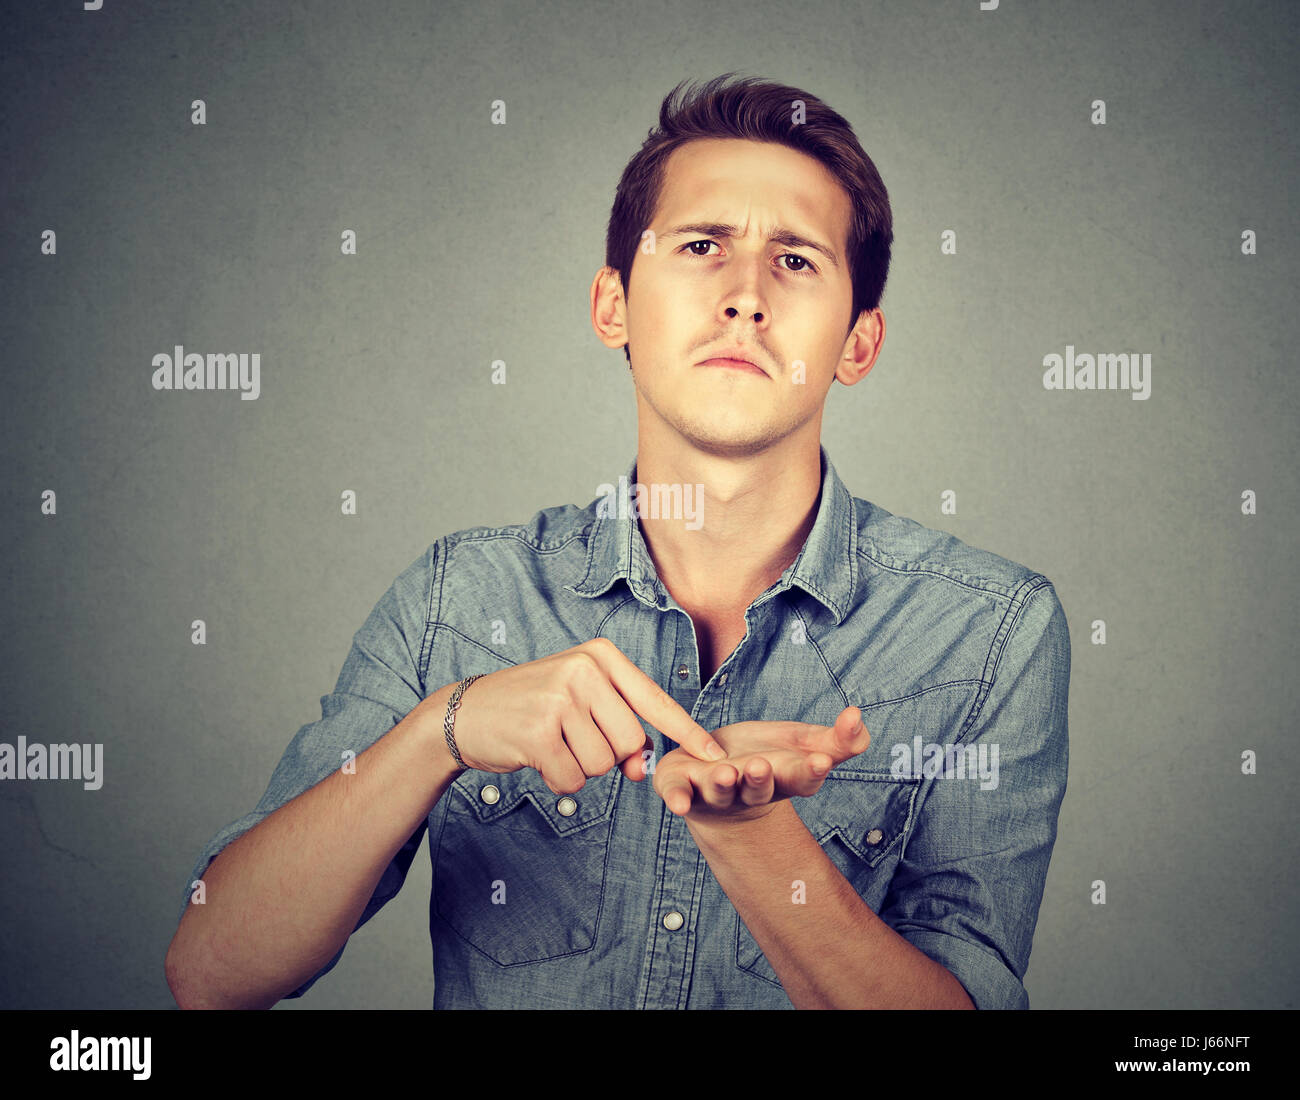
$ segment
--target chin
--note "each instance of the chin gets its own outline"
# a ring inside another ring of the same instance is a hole
[[[779,436],[773,433],[756,433],[751,429],[743,432],[725,433],[712,432],[708,433],[686,431],[682,433],[689,443],[698,451],[719,457],[743,457],[759,453],[767,449]]]

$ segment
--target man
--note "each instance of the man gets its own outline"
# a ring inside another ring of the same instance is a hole
[[[336,963],[350,934],[396,894],[427,827],[434,872],[429,924],[436,960],[435,1007],[1028,1007],[1023,983],[1066,778],[1069,632],[1048,578],[850,496],[820,443],[821,414],[832,382],[855,385],[874,365],[886,332],[880,306],[893,234],[887,191],[844,119],[804,91],[726,75],[661,108],[660,123],[624,171],[609,224],[606,262],[591,286],[592,325],[608,348],[625,348],[637,398],[638,451],[625,480],[585,507],[548,507],[520,526],[463,530],[438,540],[394,582],[358,634],[320,719],[296,734],[255,811],[216,834],[195,865],[204,904],[187,904],[167,958],[168,981],[181,1006],[266,1006],[304,992]]]

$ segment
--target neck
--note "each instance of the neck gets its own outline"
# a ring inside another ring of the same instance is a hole
[[[721,457],[690,449],[671,454],[644,448],[638,450],[636,480],[643,486],[677,487],[688,507],[680,514],[641,515],[639,522],[642,535],[661,581],[684,610],[733,611],[742,610],[779,578],[797,556],[813,526],[819,502],[821,476],[819,440],[801,441],[792,437],[755,455]],[[662,501],[678,499],[675,493],[660,490]]]

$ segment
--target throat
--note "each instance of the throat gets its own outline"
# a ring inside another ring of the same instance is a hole
[[[701,685],[707,683],[745,637],[747,630],[744,614],[712,615],[696,612],[691,614],[699,651]]]

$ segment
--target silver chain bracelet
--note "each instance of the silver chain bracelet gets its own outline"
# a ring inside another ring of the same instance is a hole
[[[464,770],[468,767],[463,760],[458,749],[453,736],[454,716],[461,703],[461,698],[468,686],[485,674],[474,674],[460,681],[452,693],[444,720],[444,731],[447,744],[457,764]]]

